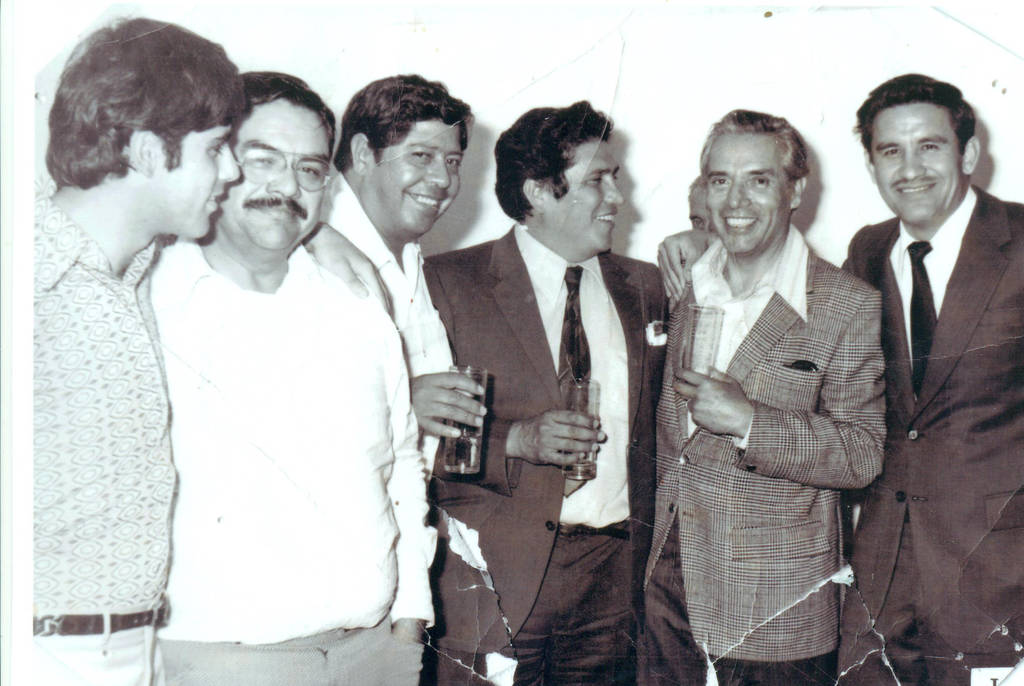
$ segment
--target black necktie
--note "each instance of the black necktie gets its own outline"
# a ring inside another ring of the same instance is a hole
[[[589,346],[583,325],[580,306],[579,289],[582,272],[582,266],[571,266],[566,269],[564,280],[567,288],[567,295],[562,329],[558,375],[560,381],[570,374],[577,380],[590,379],[591,365]]]
[[[923,258],[933,249],[930,243],[925,241],[912,242],[908,247],[912,270],[913,288],[910,304],[913,372],[912,378],[915,395],[919,394],[925,373],[937,320],[932,291]]]

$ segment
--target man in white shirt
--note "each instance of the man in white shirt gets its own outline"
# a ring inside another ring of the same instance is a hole
[[[426,526],[425,465],[417,441],[400,341],[385,311],[374,300],[356,298],[344,284],[320,270],[304,250],[294,250],[315,225],[329,174],[335,116],[299,78],[261,71],[243,75],[248,107],[230,142],[243,174],[223,201],[212,238],[202,246],[186,241],[165,249],[154,275],[152,297],[163,344],[173,416],[171,437],[180,484],[173,525],[173,561],[168,585],[174,612],[161,634],[170,684],[416,684],[419,674],[422,626],[433,619],[427,570],[434,551],[434,531]]]
[[[835,679],[840,591],[830,580],[840,567],[839,489],[864,487],[881,471],[884,430],[883,362],[880,344],[880,295],[864,283],[813,255],[789,218],[800,201],[809,171],[804,140],[784,118],[737,109],[715,124],[701,152],[701,172],[706,181],[709,216],[716,238],[692,269],[692,285],[683,292],[670,321],[665,383],[658,409],[658,482],[654,539],[647,571],[646,629],[641,647],[641,685],[703,683],[709,656],[721,685],[833,684]],[[719,346],[709,374],[679,367],[692,304],[717,307],[724,312]]]
[[[413,407],[423,432],[422,448],[429,465],[435,456],[439,436],[457,436],[460,431],[444,421],[481,425],[485,407],[466,394],[481,392],[468,378],[449,372],[452,360],[448,339],[423,279],[423,260],[419,240],[454,201],[460,188],[460,168],[472,120],[470,106],[450,94],[442,83],[429,81],[418,75],[398,75],[371,82],[352,97],[341,120],[340,141],[333,161],[339,172],[328,223],[360,249],[375,266],[388,295],[393,321],[400,332],[411,379]],[[318,258],[331,265],[336,233],[321,228],[312,247]]]
[[[1024,205],[1000,200],[971,185],[971,176],[983,155],[972,108],[957,87],[920,74],[903,74],[876,87],[857,111],[858,127],[867,165],[881,196],[897,217],[859,231],[851,243],[845,268],[882,290],[884,319],[883,341],[887,362],[887,436],[884,472],[868,492],[855,538],[852,562],[857,579],[857,592],[849,595],[844,610],[840,665],[844,684],[913,684],[956,685],[1001,679],[1021,659],[1024,629],[1024,332]]]
[[[493,374],[493,392],[486,425],[482,475],[469,479],[446,475],[435,467],[437,504],[477,534],[485,572],[450,553],[443,562],[437,588],[444,627],[438,638],[440,654],[438,684],[472,683],[481,674],[492,680],[507,658],[515,659],[515,684],[632,683],[634,676],[633,647],[642,573],[649,545],[653,486],[653,417],[665,348],[647,343],[648,323],[664,319],[664,296],[655,266],[609,253],[618,210],[624,201],[616,182],[619,167],[609,144],[612,122],[585,101],[567,107],[532,109],[500,136],[496,149],[498,202],[517,225],[499,240],[427,259],[425,270],[431,294],[451,338],[457,363],[485,367]],[[570,372],[600,383],[599,421],[564,408],[559,379]],[[562,466],[575,459],[565,451],[590,451],[600,442],[596,478],[584,484],[566,480]]]

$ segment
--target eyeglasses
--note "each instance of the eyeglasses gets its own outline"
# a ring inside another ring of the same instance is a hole
[[[290,167],[295,173],[298,185],[307,192],[316,192],[324,189],[330,178],[330,165],[319,158],[307,157],[265,148],[247,148],[238,160],[246,179],[252,183],[261,184],[279,176],[289,168],[288,157],[295,157]]]

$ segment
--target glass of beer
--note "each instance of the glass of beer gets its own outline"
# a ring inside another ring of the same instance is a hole
[[[446,472],[461,474],[476,474],[480,472],[481,458],[482,427],[472,424],[468,425],[445,420],[446,424],[454,426],[460,430],[460,435],[456,437],[443,436],[442,441],[442,454],[443,466]],[[488,375],[488,370],[477,367],[452,365],[449,370],[470,378],[486,391]],[[485,394],[473,394],[460,391],[483,403]]]
[[[714,367],[718,353],[725,311],[718,307],[698,305],[692,302],[689,306],[689,318],[683,330],[683,337],[681,351],[680,369],[694,371],[707,376]]]
[[[563,408],[585,414],[597,419],[599,415],[599,402],[600,388],[598,382],[593,380],[578,380],[569,376],[560,385],[563,401]],[[592,451],[575,452],[576,461],[563,467],[567,479],[578,480],[589,480],[596,477],[596,464],[597,450],[596,446]]]

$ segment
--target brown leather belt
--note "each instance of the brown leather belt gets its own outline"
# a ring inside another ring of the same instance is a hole
[[[105,630],[104,614],[93,615],[50,615],[33,618],[33,628],[35,636],[64,635],[86,635],[103,634]],[[164,623],[168,613],[166,603],[157,609],[129,614],[110,614],[110,633],[149,625],[158,626]]]
[[[566,537],[573,537],[583,535],[591,535],[608,536],[628,540],[630,539],[629,524],[628,519],[624,521],[597,528],[582,524],[558,524],[558,535]]]

